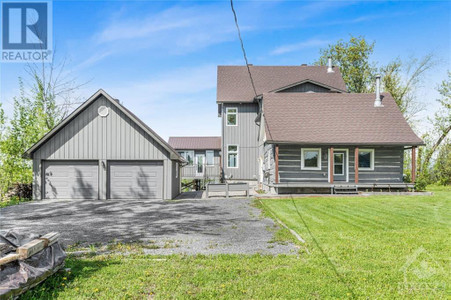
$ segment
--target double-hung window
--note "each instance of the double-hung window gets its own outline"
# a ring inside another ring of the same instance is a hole
[[[206,150],[206,164],[210,166],[214,165],[214,150]]]
[[[179,153],[188,163],[188,165],[193,165],[194,159],[194,151],[192,150],[188,150],[186,151],[179,151]]]
[[[227,108],[226,109],[226,122],[227,126],[237,126],[237,108],[235,107],[229,107]]]
[[[358,164],[359,170],[374,170],[374,149],[359,149],[358,160]]]
[[[227,164],[228,168],[238,168],[238,145],[228,145],[227,150]]]
[[[321,149],[319,148],[305,148],[301,150],[301,169],[304,170],[321,170]]]

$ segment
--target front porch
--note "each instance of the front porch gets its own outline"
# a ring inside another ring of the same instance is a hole
[[[404,181],[403,167],[404,163],[404,151],[408,149],[412,151],[412,170],[416,170],[415,161],[416,147],[406,148],[402,146],[375,146],[365,145],[361,146],[345,145],[335,147],[331,146],[282,144],[275,144],[266,149],[265,157],[267,167],[263,173],[264,177],[262,181],[263,188],[277,194],[333,193],[342,193],[407,191],[414,188],[415,172],[412,172],[412,182],[408,183]]]

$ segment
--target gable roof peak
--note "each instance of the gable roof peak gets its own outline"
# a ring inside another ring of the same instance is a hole
[[[249,66],[255,85],[258,94],[262,94],[309,79],[340,91],[346,92],[347,90],[339,68],[334,66],[334,73],[327,73],[327,66],[257,66]],[[248,71],[246,66],[218,66],[217,73],[217,103],[231,103],[236,102],[245,103],[249,103],[253,102],[255,94],[251,84]]]
[[[36,143],[26,151],[23,155],[24,158],[31,158],[33,153],[42,145],[50,139],[88,107],[92,103],[97,100],[100,96],[104,97],[120,110],[129,118],[139,126],[152,138],[159,143],[164,148],[169,152],[171,160],[172,159],[183,161],[185,160],[161,137],[134,114],[121,104],[104,90],[103,89],[99,89],[76,109],[64,119],[56,126],[46,134]]]

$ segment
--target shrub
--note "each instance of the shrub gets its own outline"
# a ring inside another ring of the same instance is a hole
[[[419,175],[415,183],[415,190],[418,191],[424,191],[429,183],[428,177],[423,175]]]

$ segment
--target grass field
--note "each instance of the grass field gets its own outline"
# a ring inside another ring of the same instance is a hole
[[[172,256],[160,257],[135,254],[125,256],[117,254],[68,259],[66,265],[72,271],[56,275],[23,297],[27,299],[55,298],[60,299],[117,299],[216,298],[244,298],[253,299],[276,298],[366,298],[370,299],[417,298],[450,298],[450,218],[451,188],[434,188],[435,196],[320,197],[256,201],[256,205],[260,206],[266,215],[274,215],[307,240],[305,244],[299,243],[299,256],[249,256],[231,255],[209,256]],[[286,229],[276,234],[276,240],[293,239]]]

